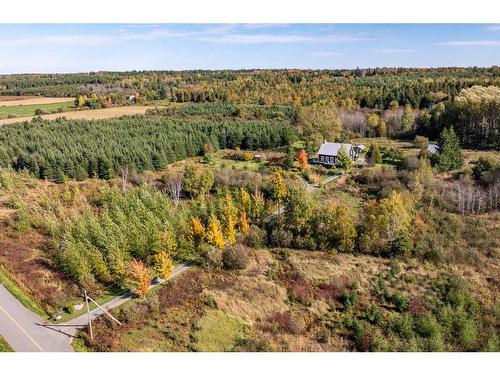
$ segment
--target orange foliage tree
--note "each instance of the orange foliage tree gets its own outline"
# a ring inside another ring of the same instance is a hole
[[[134,259],[130,264],[127,275],[127,282],[133,287],[132,291],[141,297],[145,296],[151,284],[151,277],[148,268],[144,265],[142,261]]]
[[[308,164],[308,156],[304,149],[301,149],[298,153],[296,157],[296,161],[297,160],[299,164],[299,168],[302,170],[304,170],[307,168]]]

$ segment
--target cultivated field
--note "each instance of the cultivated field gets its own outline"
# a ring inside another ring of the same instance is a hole
[[[75,99],[71,97],[66,98],[62,97],[37,97],[23,96],[19,97],[13,96],[0,96],[0,107],[7,106],[16,106],[23,105],[21,106],[30,105],[38,105],[45,104],[60,103],[73,102]]]
[[[146,106],[128,106],[126,107],[117,107],[92,110],[87,110],[50,114],[40,116],[46,120],[54,120],[60,117],[64,117],[68,119],[82,119],[91,120],[111,118],[123,116],[140,115],[144,114],[148,109],[152,109],[154,107]],[[0,125],[2,125],[25,121],[29,121],[35,116],[29,116],[27,117],[21,117],[5,119],[0,120]]]
[[[0,119],[5,119],[30,117],[35,115],[39,109],[42,113],[46,114],[55,113],[60,113],[75,110],[74,104],[71,102],[57,102],[55,103],[39,104],[27,105],[5,106],[0,106]]]

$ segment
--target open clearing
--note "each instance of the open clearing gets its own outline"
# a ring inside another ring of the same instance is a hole
[[[91,120],[111,118],[123,116],[140,115],[145,114],[146,110],[155,108],[151,106],[128,106],[124,107],[118,107],[90,110],[85,110],[50,114],[40,116],[45,120],[54,120],[60,117],[64,117],[67,119],[82,119]],[[0,120],[0,125],[12,124],[18,122],[29,121],[35,116],[30,116],[26,117],[20,117]]]
[[[46,104],[59,103],[74,102],[75,99],[71,97],[26,97],[4,96],[0,96],[0,107],[7,106],[14,106],[37,105]]]
[[[0,119],[15,118],[21,118],[35,115],[37,110],[41,110],[48,114],[51,113],[60,113],[75,110],[73,102],[57,102],[55,103],[28,105],[4,106],[0,106]]]

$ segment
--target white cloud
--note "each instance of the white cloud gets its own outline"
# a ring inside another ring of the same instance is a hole
[[[386,53],[405,53],[414,52],[417,50],[415,49],[396,48],[374,48],[369,50],[373,52]]]
[[[177,38],[209,43],[234,44],[267,43],[299,43],[303,42],[314,43],[325,43],[352,42],[372,40],[360,34],[351,35],[343,34],[324,34],[320,35],[303,33],[263,32],[251,32],[255,30],[276,27],[270,24],[253,24],[247,25],[226,24],[207,27],[190,31],[176,31],[163,27],[155,27],[149,30],[137,29],[123,27],[110,31],[97,34],[69,34],[37,36],[21,38],[0,39],[0,47],[9,47],[33,45],[82,45],[103,46],[134,41],[148,41]],[[286,24],[280,24],[279,28],[284,28]],[[245,30],[250,32],[241,32]]]
[[[312,52],[311,55],[315,57],[327,57],[340,56],[343,54],[341,53],[340,53],[332,51],[315,51],[317,52]]]
[[[211,35],[195,37],[194,40],[205,42],[229,44],[239,44],[262,43],[297,43],[301,42],[318,43],[329,43],[348,42],[367,41],[372,39],[347,35],[321,35],[299,34],[251,34],[229,33],[222,35]]]
[[[500,40],[473,40],[469,41],[452,41],[446,42],[434,43],[434,45],[451,46],[500,46]]]
[[[496,24],[498,25],[493,25],[486,27],[487,32],[488,31],[492,31],[492,32],[496,31],[500,31],[500,24]]]

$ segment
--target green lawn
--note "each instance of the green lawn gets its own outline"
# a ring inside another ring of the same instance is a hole
[[[70,101],[53,103],[43,104],[28,105],[6,106],[0,106],[0,119],[3,119],[11,117],[15,117],[34,116],[37,109],[41,109],[49,113],[58,113],[60,108],[64,111],[75,109],[74,103]]]
[[[0,283],[26,307],[43,318],[48,318],[48,313],[39,306],[22,290],[11,280],[7,276],[4,272],[0,266]]]
[[[0,337],[0,352],[13,352],[12,348],[9,345],[1,335]]]
[[[206,315],[201,318],[197,324],[194,336],[196,343],[194,347],[197,352],[224,352],[231,351],[234,347],[238,340],[245,338],[248,334],[249,327],[245,322],[238,318],[229,315],[219,310],[210,310]]]

